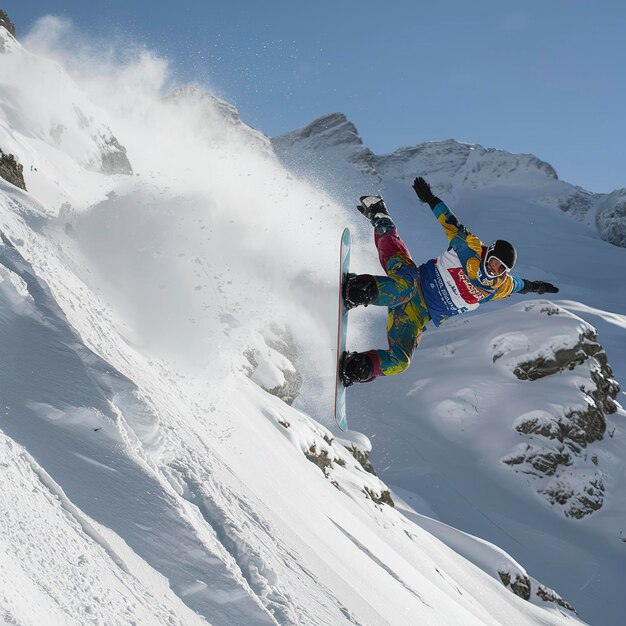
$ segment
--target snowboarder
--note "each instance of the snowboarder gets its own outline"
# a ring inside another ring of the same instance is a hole
[[[509,274],[516,262],[516,250],[508,241],[497,240],[488,247],[462,225],[442,200],[434,195],[428,183],[421,176],[414,179],[413,188],[420,201],[427,203],[442,226],[450,243],[448,249],[436,259],[431,259],[419,266],[415,264],[406,246],[399,236],[382,197],[378,196],[362,196],[357,209],[374,225],[374,237],[380,262],[387,276],[378,276],[349,274],[344,286],[343,296],[346,308],[372,305],[388,307],[388,350],[346,353],[341,366],[342,381],[346,387],[357,382],[369,382],[379,377],[400,374],[409,366],[412,355],[419,343],[422,331],[430,319],[437,327],[450,317],[474,309],[484,302],[507,297],[513,293],[558,293],[558,288],[550,283],[517,278]]]

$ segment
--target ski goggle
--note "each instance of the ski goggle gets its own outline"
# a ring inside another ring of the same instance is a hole
[[[506,272],[511,271],[512,268],[508,267],[503,261],[493,254],[489,255],[489,251],[485,257],[485,272],[489,277],[494,278],[501,276]],[[504,268],[500,273],[496,274],[492,274],[489,269],[489,262],[493,259],[497,260]]]

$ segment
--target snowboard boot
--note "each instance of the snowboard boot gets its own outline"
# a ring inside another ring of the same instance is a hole
[[[350,352],[352,353],[344,352],[341,362],[340,376],[344,387],[348,387],[357,382],[361,383],[368,382],[374,378],[374,366],[370,357],[366,353]]]
[[[343,291],[343,296],[344,304],[347,310],[354,308],[360,305],[367,306],[376,300],[378,293],[376,281],[372,275],[364,275],[348,274],[344,282]]]
[[[372,224],[376,228],[383,219],[393,224],[386,206],[382,197],[375,195],[370,196],[361,196],[357,208]]]
[[[381,196],[374,195],[372,196],[361,196],[359,204],[357,208],[372,224],[377,232],[382,235],[395,229],[395,225],[389,214],[383,199]]]
[[[377,195],[367,195],[365,196],[361,196],[357,208],[363,215],[373,223],[373,220],[380,217],[389,217],[388,211],[382,197]]]

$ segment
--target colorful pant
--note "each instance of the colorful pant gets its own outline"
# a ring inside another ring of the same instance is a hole
[[[389,350],[373,350],[368,352],[374,363],[374,377],[395,375],[401,373],[408,368],[413,353],[419,343],[423,329],[430,318],[420,287],[418,269],[405,245],[398,235],[395,226],[391,223],[385,228],[376,228],[374,236],[380,262],[387,276],[375,276],[379,294],[373,304],[380,306],[387,306],[389,310],[387,330]]]

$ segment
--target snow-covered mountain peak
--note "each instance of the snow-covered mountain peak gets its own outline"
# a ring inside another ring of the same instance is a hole
[[[389,154],[377,157],[376,161],[380,174],[409,183],[418,172],[432,180],[436,184],[447,184],[474,188],[500,184],[510,184],[514,183],[527,184],[529,176],[540,176],[558,180],[556,172],[549,164],[530,154],[516,154],[493,148],[486,148],[480,145],[465,143],[451,139],[443,141],[437,141],[422,143],[415,146],[401,148]]]
[[[382,181],[377,171],[374,154],[365,146],[354,124],[341,113],[333,113],[318,118],[303,128],[272,138],[272,144],[277,155],[290,170],[302,177],[323,187],[342,203],[352,203],[353,199],[364,193],[363,188],[370,192],[380,187]],[[359,182],[354,185],[355,177]]]
[[[495,148],[486,148],[480,145],[460,142],[453,139],[427,142],[399,149],[389,154],[376,156],[364,144],[355,125],[343,113],[334,113],[319,118],[304,127],[273,139],[273,143],[278,154],[288,160],[290,168],[294,166],[294,152],[308,151],[310,162],[314,153],[320,161],[334,152],[334,161],[346,157],[360,169],[366,166],[371,174],[391,178],[404,182],[411,182],[417,173],[427,176],[436,184],[443,184],[474,188],[500,184],[527,184],[529,177],[537,176],[557,180],[558,176],[551,165],[530,154],[515,154]]]
[[[382,190],[382,179],[392,179],[403,184],[410,184],[416,175],[426,176],[437,192],[455,196],[464,189],[475,189],[496,186],[522,186],[545,190],[547,194],[553,194],[552,183],[559,182],[553,166],[530,154],[515,154],[502,150],[453,140],[432,141],[401,148],[386,155],[375,155],[364,143],[355,125],[342,113],[333,113],[319,118],[302,128],[273,138],[272,143],[279,158],[290,170],[307,179],[322,185],[341,201],[352,205],[353,198],[364,193],[375,193]],[[563,184],[558,191],[563,196]]]
[[[376,155],[364,144],[354,124],[341,113],[334,113],[317,119],[301,129],[271,139],[277,155],[286,167],[303,178],[323,187],[342,203],[352,205],[355,198],[365,193],[380,193],[385,187],[383,180],[409,185],[417,174],[426,177],[438,195],[444,195],[450,200],[457,200],[468,191],[495,188],[509,189],[513,193],[516,188],[537,203],[548,208],[556,208],[577,221],[598,229],[602,239],[618,246],[626,247],[626,212],[623,205],[623,193],[619,190],[609,194],[595,194],[560,179],[552,165],[531,154],[519,154],[500,149],[454,140],[431,141],[400,148],[388,154]]]
[[[294,143],[299,141],[308,140],[319,147],[337,146],[344,144],[350,144],[363,147],[363,143],[355,125],[347,119],[345,115],[341,113],[332,113],[320,117],[300,129],[295,130],[276,138],[282,141],[287,141],[288,137]]]

